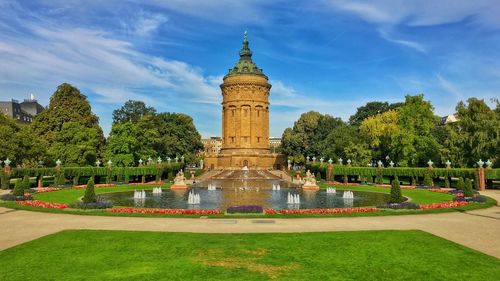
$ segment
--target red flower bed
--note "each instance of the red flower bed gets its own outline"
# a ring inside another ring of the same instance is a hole
[[[453,201],[451,202],[434,203],[430,204],[420,204],[420,209],[432,209],[447,208],[458,207],[468,205],[468,202],[464,201]]]
[[[162,181],[158,182],[152,181],[154,182],[138,183],[128,183],[128,185],[137,186],[152,185],[157,185],[165,183]]]
[[[48,187],[37,188],[39,187],[35,188],[32,189],[34,189],[36,193],[40,193],[49,192],[53,191],[62,190],[62,188]]]
[[[386,184],[376,184],[373,186],[377,187],[386,188],[390,188],[393,186]],[[417,186],[407,185],[401,185],[400,188],[403,189],[415,189],[416,187]]]
[[[301,209],[295,210],[281,209],[283,210],[266,209],[265,212],[267,214],[331,214],[354,213],[360,213],[375,212],[380,211],[376,208],[368,207],[360,207],[358,208],[342,208],[320,209]]]
[[[104,187],[113,187],[116,185],[114,184],[95,184],[94,186],[95,188]],[[72,187],[78,189],[81,188],[87,188],[87,187],[86,183],[85,185],[80,185],[74,186]]]
[[[442,193],[449,193],[449,190],[445,189],[437,188],[431,188],[427,189],[428,191]]]
[[[152,214],[171,214],[192,215],[204,215],[221,214],[221,211],[216,209],[206,210],[179,209],[166,209],[144,208],[137,208],[126,207],[122,208],[112,208],[106,209],[107,212],[118,213],[129,213]]]
[[[26,201],[16,201],[16,205],[17,204],[25,206],[29,206],[45,208],[64,209],[70,207],[66,204],[58,203],[53,203],[35,200],[28,200]]]
[[[325,182],[330,185],[343,186],[359,186],[359,184],[357,183],[345,183],[335,182],[327,181],[329,182]]]

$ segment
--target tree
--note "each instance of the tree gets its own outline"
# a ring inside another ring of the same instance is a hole
[[[35,117],[32,126],[33,131],[42,139],[48,143],[51,159],[55,159],[59,155],[64,155],[66,147],[64,142],[69,135],[75,132],[75,129],[83,129],[86,133],[90,133],[95,140],[93,142],[95,154],[99,155],[104,145],[105,141],[102,131],[98,123],[98,117],[92,113],[91,108],[86,96],[80,93],[78,89],[69,84],[65,83],[60,85],[51,97],[49,105],[47,109]],[[73,162],[89,164],[87,160],[94,157],[88,157],[88,154],[83,153],[79,156],[84,158]],[[87,141],[87,139],[80,136],[79,138],[73,140],[75,146],[82,145],[87,147],[87,143],[79,143],[79,140]],[[64,125],[71,122],[71,125]]]
[[[317,157],[324,156],[325,151],[324,150],[328,145],[327,136],[334,130],[346,124],[339,118],[335,118],[327,114],[325,115],[312,111],[302,114],[298,120],[294,124],[293,128],[286,128],[282,137],[282,152],[287,155],[294,156],[302,155],[303,156],[315,156]]]
[[[94,187],[94,182],[93,177],[90,177],[90,179],[88,181],[84,196],[82,200],[85,204],[89,203],[93,203],[97,201],[95,192]]]
[[[462,192],[465,188],[465,185],[464,180],[461,176],[458,180],[456,188],[458,190],[462,190]]]
[[[128,100],[121,108],[113,111],[113,123],[137,122],[145,116],[148,115],[155,115],[156,111],[153,107],[147,107],[144,102],[138,101]]]
[[[13,119],[2,114],[0,114],[0,144],[0,159],[4,159],[8,158],[13,162],[12,165],[30,166],[33,167],[37,166],[38,161],[47,161],[47,152],[46,148],[47,144],[44,140],[41,140],[34,134],[29,126],[19,124]]]
[[[390,110],[386,112],[375,116],[368,117],[364,120],[359,127],[361,136],[366,140],[370,148],[375,150],[374,156],[380,159],[391,152],[390,149],[393,145],[393,139],[400,134],[400,128],[398,125],[398,112],[394,110]]]
[[[359,107],[354,115],[349,118],[349,125],[359,126],[366,118],[377,115],[381,114],[390,110],[393,110],[404,104],[402,103],[398,103],[390,104],[387,102],[372,101],[374,102],[369,102],[363,106]]]
[[[491,109],[484,101],[476,98],[469,98],[466,105],[463,101],[458,103],[456,110],[457,122],[446,125],[448,136],[443,145],[445,149],[441,152],[452,160],[457,166],[466,167],[473,167],[479,159],[490,159],[495,165],[499,165],[500,145],[500,115],[498,102],[495,110]]]
[[[403,197],[402,197],[400,185],[399,180],[397,176],[396,175],[392,182],[390,196],[390,203],[398,203],[402,202]]]
[[[53,156],[56,159],[60,159],[66,166],[89,166],[95,163],[100,152],[99,150],[102,132],[95,128],[88,128],[77,122],[65,122],[62,127],[61,130],[57,135],[55,140],[49,149],[49,154]]]

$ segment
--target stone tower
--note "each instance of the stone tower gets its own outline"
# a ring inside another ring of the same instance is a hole
[[[240,169],[246,166],[250,169],[258,169],[281,168],[285,161],[284,155],[270,153],[269,132],[269,97],[271,86],[268,82],[268,77],[263,72],[252,60],[252,53],[249,47],[247,32],[245,32],[242,49],[239,53],[240,59],[233,68],[229,69],[229,73],[223,78],[223,82],[220,86],[223,98],[222,107],[222,148],[219,154],[206,155],[205,159],[206,167],[214,169]]]
[[[240,59],[224,78],[221,87],[223,99],[222,106],[222,153],[269,153],[269,95],[271,86],[268,82],[268,79],[252,60],[252,53],[249,47],[246,31],[245,33],[242,50],[240,52]]]

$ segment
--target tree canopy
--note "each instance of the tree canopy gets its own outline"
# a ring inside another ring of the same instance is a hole
[[[128,100],[122,107],[113,111],[113,123],[137,122],[143,117],[147,115],[154,115],[157,111],[152,107],[146,106],[144,102],[140,101]]]

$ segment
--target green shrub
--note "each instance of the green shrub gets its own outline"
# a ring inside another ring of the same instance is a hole
[[[411,184],[412,186],[416,186],[417,184],[417,182],[416,177],[412,177],[411,180]]]
[[[379,184],[383,184],[383,178],[381,174],[377,174],[376,179],[376,183]]]
[[[0,179],[1,189],[7,189],[9,188],[10,180],[8,175],[1,171],[0,172]]]
[[[390,194],[391,198],[390,199],[390,203],[399,203],[403,201],[403,197],[402,197],[400,185],[399,180],[397,176],[396,175],[392,182],[391,192]]]
[[[423,181],[424,186],[428,186],[429,187],[434,185],[431,177],[429,173],[426,173],[424,176],[424,183]]]
[[[84,202],[82,203],[92,203],[97,201],[96,198],[96,196],[94,188],[94,182],[93,177],[90,177],[89,181],[88,181],[84,196],[82,201]]]
[[[455,187],[459,190],[462,190],[462,192],[465,188],[464,179],[461,177],[460,177],[457,182],[457,186]]]
[[[24,190],[31,188],[30,177],[27,175],[26,174],[23,178],[23,181],[22,182]]]
[[[472,181],[468,178],[465,179],[464,190],[464,197],[473,197],[474,193],[473,192],[472,185]]]
[[[24,186],[23,181],[22,179],[18,179],[15,181],[15,185],[12,194],[15,196],[23,196],[24,194]]]
[[[73,179],[73,186],[77,186],[79,182],[79,176],[74,176]]]
[[[61,172],[56,175],[56,185],[61,186],[66,184],[66,180],[65,176],[63,172]]]
[[[346,175],[343,176],[343,181],[344,183],[348,183],[348,176]]]

